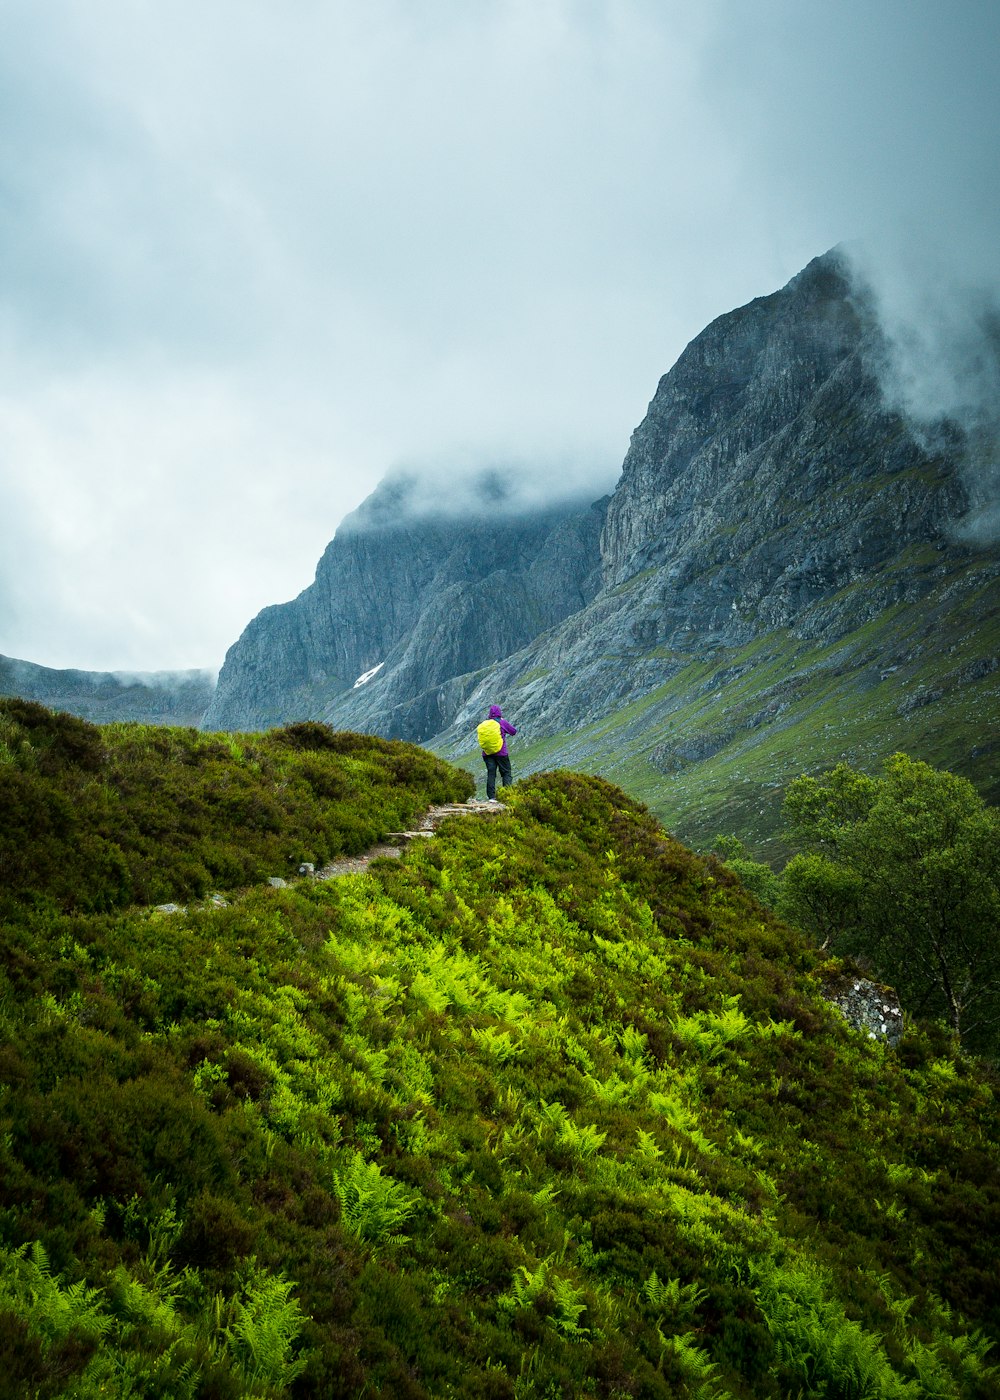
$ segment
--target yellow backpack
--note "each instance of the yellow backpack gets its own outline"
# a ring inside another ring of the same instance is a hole
[[[477,740],[483,753],[488,754],[494,754],[499,752],[503,746],[503,736],[499,722],[495,719],[487,719],[477,726]]]

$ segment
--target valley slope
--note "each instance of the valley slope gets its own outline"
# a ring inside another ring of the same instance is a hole
[[[14,1396],[440,1400],[531,1400],[542,1395],[656,1400],[779,1400],[790,1395],[998,1400],[996,1242],[1000,1222],[996,1073],[959,1052],[943,1028],[908,1025],[896,1047],[850,1027],[828,999],[849,972],[766,912],[726,868],[683,849],[639,804],[599,778],[538,774],[515,788],[504,811],[448,816],[433,837],[339,879],[295,878],[299,862],[362,849],[424,808],[468,795],[469,777],[409,745],[302,724],[239,739],[138,725],[98,728],[24,701],[0,701],[0,1066],[0,1394]]]

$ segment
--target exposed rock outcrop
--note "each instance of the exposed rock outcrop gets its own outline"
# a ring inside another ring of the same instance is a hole
[[[897,1045],[904,1031],[904,1014],[895,990],[887,986],[859,977],[838,976],[830,981],[823,991],[824,998],[837,1008],[852,1027],[873,1039],[882,1040],[892,1046]]]
[[[780,628],[819,641],[833,641],[901,601],[918,597],[970,551],[952,540],[951,525],[967,507],[956,454],[930,453],[884,403],[875,370],[883,347],[876,322],[854,290],[838,254],[818,258],[781,291],[719,318],[692,343],[660,384],[626,456],[621,479],[608,505],[601,545],[602,588],[588,607],[497,669],[456,717],[463,727],[491,693],[504,694],[537,735],[588,722],[660,685],[688,661],[714,648],[737,648]],[[520,679],[526,671],[547,677],[542,683]]]

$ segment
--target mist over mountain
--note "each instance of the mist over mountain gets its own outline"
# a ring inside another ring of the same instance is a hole
[[[197,670],[175,672],[163,671],[145,673],[103,672],[51,668],[0,655],[0,694],[37,701],[52,709],[68,712],[95,723],[125,721],[198,727],[215,691],[215,677],[212,672]]]
[[[853,245],[845,249],[854,285],[873,307],[883,336],[870,360],[887,404],[902,413],[920,441],[930,449],[945,438],[964,482],[968,497],[968,512],[955,526],[957,535],[978,548],[1000,540],[1000,293],[994,272],[970,267],[963,275],[924,259],[904,269],[893,257],[878,257],[872,248]]]

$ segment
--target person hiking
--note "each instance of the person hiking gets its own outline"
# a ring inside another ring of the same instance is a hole
[[[498,770],[504,787],[512,782],[511,762],[507,746],[507,737],[516,735],[517,729],[503,718],[500,706],[492,705],[489,711],[489,717],[477,727],[477,736],[487,771],[486,788],[488,801],[495,801],[496,778]]]

